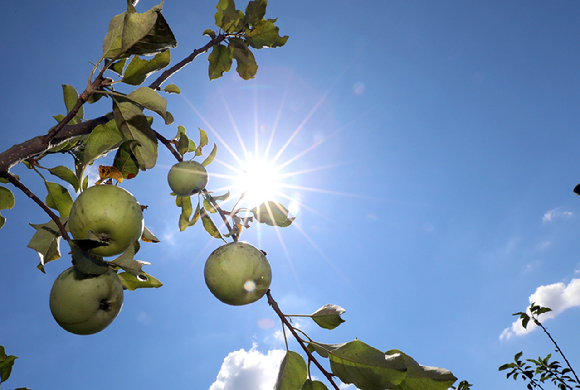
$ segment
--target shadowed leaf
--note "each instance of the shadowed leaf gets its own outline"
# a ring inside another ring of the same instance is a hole
[[[301,355],[292,351],[287,351],[287,352],[280,365],[280,366],[276,383],[274,387],[275,390],[293,390],[300,389],[307,377],[307,369],[305,361]]]
[[[121,81],[130,85],[139,85],[143,83],[149,75],[164,68],[170,64],[171,60],[170,51],[167,50],[155,55],[155,57],[149,60],[141,59],[137,56],[133,57],[126,70]]]
[[[219,44],[213,47],[212,51],[208,57],[208,61],[210,62],[209,69],[209,76],[210,80],[218,79],[218,78],[222,77],[224,72],[228,72],[231,68],[232,63],[233,59],[231,51],[229,47]]]
[[[328,304],[322,307],[310,316],[320,327],[327,329],[333,329],[337,327],[345,321],[339,316],[344,313],[346,310],[336,305]]]
[[[8,188],[1,186],[0,187],[0,210],[10,209],[14,207],[15,203],[15,199],[13,194]],[[5,224],[6,218],[0,215],[0,228]]]

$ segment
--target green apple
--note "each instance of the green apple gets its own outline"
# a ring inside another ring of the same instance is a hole
[[[101,331],[111,324],[121,310],[124,297],[123,286],[115,271],[110,269],[103,274],[96,276],[84,274],[72,266],[60,274],[56,279],[50,293],[49,304],[52,315],[58,324],[67,331],[79,335],[87,335],[96,333]]]
[[[143,233],[144,223],[141,206],[133,195],[123,188],[112,185],[96,185],[85,190],[79,195],[73,204],[68,221],[68,227],[74,239],[88,239],[88,231],[92,231],[100,240],[108,242],[109,246],[102,246],[92,249],[90,253],[101,256],[113,256],[121,254],[126,250],[133,240],[137,241]]]
[[[216,298],[225,303],[232,305],[245,305],[259,300],[267,291],[271,283],[272,274],[270,265],[263,251],[246,242],[234,242],[223,245],[212,252],[205,264],[204,273],[206,285]]]
[[[203,165],[195,161],[182,161],[172,166],[168,174],[168,183],[172,191],[177,195],[183,197],[187,197],[199,192],[207,185],[208,179],[208,175],[207,171]]]

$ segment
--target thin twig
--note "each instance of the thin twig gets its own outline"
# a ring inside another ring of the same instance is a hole
[[[29,197],[43,209],[51,218],[55,222],[59,229],[63,238],[68,241],[71,240],[67,232],[57,215],[29,189],[12,174],[8,172],[0,172],[0,176],[6,179],[11,182],[14,186],[18,188],[25,194]]]
[[[545,333],[553,343],[555,346],[558,353],[562,356],[571,372],[572,372],[576,380],[576,384],[580,384],[580,381],[574,370],[567,359],[555,340],[553,339],[551,335],[538,319],[532,315],[532,317],[536,325],[538,325]]]
[[[164,136],[157,132],[158,131],[153,130],[158,140],[162,142],[169,150],[179,162],[183,161],[183,158],[175,149],[172,144],[171,141],[167,140]]]
[[[234,242],[238,242],[238,234],[234,232],[232,228],[227,219],[228,214],[223,210],[211,195],[206,189],[203,189],[202,192],[203,196],[207,199],[218,212],[220,215],[228,231],[234,240]]]
[[[163,72],[149,87],[155,90],[160,90],[161,84],[174,74],[193,61],[197,56],[206,52],[214,46],[220,43],[230,36],[224,34],[220,34],[210,41],[204,46],[202,48],[196,49],[187,57],[175,65],[168,69]]]
[[[310,361],[313,361],[318,368],[332,385],[336,390],[340,390],[336,384],[333,379],[333,375],[324,369],[324,368],[312,354],[299,336],[296,331],[289,322],[285,315],[281,311],[277,303],[273,298],[269,289],[266,293],[268,299],[268,303],[273,309],[279,317],[283,323],[290,331],[307,355]]]

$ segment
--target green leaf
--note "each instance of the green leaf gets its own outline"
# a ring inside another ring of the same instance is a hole
[[[68,167],[60,165],[56,167],[48,169],[48,170],[52,175],[56,176],[61,179],[72,185],[76,192],[79,190],[80,185],[78,177]]]
[[[138,248],[138,245],[136,245],[134,240],[133,243],[119,256],[109,263],[122,268],[126,272],[128,272],[133,275],[139,280],[143,280],[147,279],[143,276],[142,266],[151,264],[147,262],[134,259],[134,257]]]
[[[264,223],[270,226],[287,227],[294,221],[295,217],[288,218],[288,210],[284,206],[277,202],[271,201],[267,201],[249,211],[253,213],[256,220],[261,223]]]
[[[302,386],[301,390],[328,390],[327,386],[322,382],[318,381],[312,381],[309,379],[307,379]]]
[[[151,169],[155,166],[157,158],[157,141],[156,136],[150,126],[149,122],[141,110],[135,104],[128,102],[115,102],[113,106],[113,112],[116,125],[122,134],[125,140],[135,140],[139,142],[133,151],[141,170]]]
[[[275,19],[269,19],[256,22],[252,28],[244,31],[244,37],[249,46],[258,49],[265,47],[274,48],[283,46],[288,41],[288,36],[280,37],[279,32],[279,28],[274,25]]]
[[[194,214],[189,223],[189,226],[193,226],[196,224],[200,217],[201,213],[200,204],[201,203],[198,199],[198,204],[194,213]]]
[[[103,96],[107,96],[107,94],[108,93],[97,90],[98,91],[95,91],[90,95],[88,100],[88,104],[93,104],[100,100]]]
[[[275,390],[293,390],[300,389],[306,380],[307,374],[307,369],[305,361],[301,355],[293,351],[287,351],[287,352],[280,365],[280,366],[276,383],[274,387]]]
[[[182,210],[179,220],[179,227],[180,231],[184,231],[189,226],[189,219],[193,211],[191,199],[190,197],[182,197],[176,196],[176,203]]]
[[[331,345],[312,342],[308,345],[309,349],[317,352],[323,357],[329,357],[332,372],[345,384],[353,384],[358,388],[366,390],[382,390],[386,389],[403,390],[446,390],[457,380],[450,371],[435,367],[421,366],[409,356],[398,350],[391,350],[384,353],[358,340],[347,343]]]
[[[108,69],[114,72],[120,76],[124,75],[123,74],[123,70],[124,70],[127,58],[124,58],[124,59],[114,62]]]
[[[221,233],[219,231],[217,227],[213,221],[204,208],[201,208],[200,213],[203,225],[206,231],[213,237],[218,239],[222,239]]]
[[[123,272],[118,274],[119,277],[124,287],[131,291],[133,291],[139,288],[158,288],[163,285],[160,281],[147,273],[143,272],[137,277],[127,272]]]
[[[253,0],[248,3],[245,12],[245,18],[246,22],[250,24],[254,24],[263,19],[266,12],[267,0]]]
[[[47,206],[54,209],[58,211],[61,217],[68,217],[73,204],[72,198],[68,190],[60,184],[51,182],[45,181],[45,185],[47,189],[48,193],[45,202]]]
[[[447,390],[457,379],[451,372],[445,369],[419,365],[413,358],[400,351],[395,349],[386,352],[385,354],[386,358],[402,356],[407,367],[407,372],[405,377],[401,384],[397,387],[397,390]]]
[[[123,176],[124,179],[131,179],[137,176],[139,172],[139,168],[138,163],[134,154],[133,149],[138,146],[138,142],[133,140],[131,141],[126,141],[118,148],[113,162],[113,166],[119,170]]]
[[[163,88],[164,92],[169,93],[180,94],[181,92],[179,88],[174,84],[170,84],[166,86]]]
[[[345,309],[336,305],[328,304],[322,307],[310,316],[320,327],[327,329],[333,329],[337,327],[345,321],[339,316],[344,313],[345,313]]]
[[[232,63],[233,59],[231,51],[229,47],[219,44],[213,47],[212,51],[208,57],[208,61],[210,62],[209,69],[209,76],[210,80],[218,79],[218,78],[222,77],[224,72],[228,72],[231,68]]]
[[[30,224],[36,231],[26,247],[28,247],[38,252],[40,258],[40,262],[37,268],[44,273],[44,265],[51,261],[59,259],[61,255],[60,252],[60,243],[61,233],[58,227],[54,221],[52,220],[44,224]],[[60,218],[62,224],[68,219],[64,218]]]
[[[216,6],[217,10],[215,17],[216,26],[222,29],[226,32],[234,32],[242,19],[244,15],[240,11],[236,10],[234,0],[220,0]]]
[[[89,135],[81,135],[69,139],[66,141],[52,147],[51,147],[43,152],[42,155],[56,153],[64,153],[73,149],[77,148]]]
[[[214,144],[214,148],[213,146],[212,150],[206,159],[201,163],[203,166],[207,166],[213,162],[217,153],[217,147],[215,143]]]
[[[94,161],[102,157],[103,157],[111,151],[119,147],[124,141],[123,136],[119,130],[114,120],[111,120],[105,124],[97,126],[91,133],[87,141],[82,155],[83,165],[86,166],[90,164]]]
[[[133,57],[126,70],[121,81],[130,85],[139,85],[143,83],[149,75],[164,68],[171,63],[170,50],[165,51],[157,54],[150,60],[141,59],[137,56]]]
[[[203,203],[204,205],[205,210],[213,214],[216,213],[217,213],[217,209],[215,209],[211,202],[207,199],[204,199]]]
[[[211,39],[215,39],[216,35],[216,34],[213,30],[209,29],[208,29],[204,30],[204,31],[202,35],[206,35],[210,36]]]
[[[207,198],[204,198],[204,205],[205,209],[211,213],[217,213],[217,209],[213,206],[212,202]],[[218,202],[224,201],[228,199],[230,194],[229,191],[228,192],[222,195],[214,196],[210,195],[211,199],[217,203]]]
[[[94,256],[90,254],[90,249],[99,246],[102,242],[90,239],[92,234],[89,234],[89,239],[81,240],[70,240],[69,243],[71,250],[73,265],[81,272],[86,275],[100,275],[108,271],[109,267],[108,263],[98,256]]]
[[[2,346],[0,346],[0,383],[6,381],[10,376],[11,372],[14,362],[17,357],[13,355],[8,356],[5,352],[5,348]]]
[[[202,150],[207,144],[208,146],[208,137],[206,132],[200,128],[199,127],[200,134],[200,138],[199,145],[196,149],[195,154],[197,156],[201,156],[202,154]]]
[[[65,115],[60,114],[58,115],[53,116],[53,117],[56,121],[60,123],[65,117]]]
[[[15,203],[15,199],[13,194],[8,188],[1,186],[0,187],[0,210],[11,209],[14,207]],[[6,218],[0,215],[0,227],[1,229],[4,225],[6,220]]]
[[[333,345],[316,343],[313,342],[309,343],[314,349],[318,353],[323,357],[328,357],[330,361],[331,371],[345,384],[353,384],[358,388],[365,390],[374,390],[395,389],[405,379],[407,368],[404,360],[401,355],[388,355],[358,340],[346,343]]]
[[[78,100],[78,93],[75,88],[70,85],[62,85],[65,105],[67,110],[67,115],[73,109],[76,104]],[[84,116],[84,111],[82,105],[78,111],[74,118],[68,124],[77,124],[81,122]]]
[[[128,10],[121,14],[114,16],[110,23],[108,31],[103,44],[103,58],[124,58],[131,54],[140,55],[151,55],[156,54],[176,46],[177,42],[169,26],[160,12],[161,5],[155,6],[149,10],[142,14],[137,13],[132,5],[128,1]]]
[[[173,140],[177,140],[181,135],[182,134],[186,134],[186,128],[182,125],[178,125],[177,128],[177,133]]]
[[[182,156],[186,154],[189,151],[190,141],[188,137],[185,133],[181,133],[178,141],[177,148],[178,153]]]
[[[167,100],[161,96],[158,92],[150,88],[146,87],[141,87],[136,90],[132,92],[126,97],[139,105],[156,113],[161,116],[165,120],[165,124],[168,125],[172,123],[173,117],[168,115],[168,113],[166,110]]]
[[[242,79],[247,80],[254,78],[257,72],[258,68],[254,55],[252,54],[244,40],[237,38],[231,38],[229,41],[229,47],[234,59],[236,60],[237,64],[236,70]]]

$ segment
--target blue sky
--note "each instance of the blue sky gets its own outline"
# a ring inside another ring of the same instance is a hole
[[[400,349],[422,364],[443,367],[480,388],[523,389],[525,384],[508,379],[496,369],[521,350],[531,359],[554,351],[541,331],[521,332],[511,314],[525,309],[532,299],[555,310],[546,324],[573,364],[580,364],[580,352],[575,346],[580,302],[578,244],[580,201],[571,191],[580,182],[579,89],[580,4],[576,2],[340,1],[269,1],[267,17],[278,17],[281,34],[291,36],[284,48],[255,51],[260,68],[256,79],[244,82],[233,73],[209,83],[206,54],[171,79],[183,92],[167,98],[176,123],[167,127],[156,118],[154,129],[172,138],[181,123],[192,135],[200,126],[218,146],[218,161],[211,164],[209,190],[230,186],[237,155],[244,160],[244,148],[262,157],[273,134],[269,155],[283,169],[282,203],[295,205],[296,225],[285,229],[251,227],[242,238],[267,251],[273,271],[272,293],[285,313],[307,314],[330,302],[346,308],[345,323],[331,332],[304,321],[298,323],[315,340],[334,344],[359,339],[381,350]],[[55,277],[70,265],[68,256],[47,265],[46,276],[37,270],[38,256],[26,246],[34,231],[27,223],[44,223],[49,217],[17,191],[15,209],[1,212],[8,220],[2,231],[0,345],[19,358],[5,388],[28,387],[32,389],[175,388],[226,390],[270,389],[284,348],[278,320],[264,299],[245,307],[226,306],[214,298],[203,283],[203,262],[220,243],[197,226],[178,232],[178,212],[165,179],[174,158],[161,149],[157,168],[122,184],[147,206],[145,223],[163,242],[143,245],[137,258],[151,263],[145,270],[165,283],[161,289],[126,292],[122,313],[108,329],[91,337],[68,334],[52,320],[47,297]],[[61,83],[84,89],[93,61],[98,60],[109,19],[124,11],[125,3],[34,2],[5,4],[0,19],[2,60],[3,90],[0,105],[2,150],[44,132],[55,123],[51,115],[63,113]],[[207,42],[202,31],[213,26],[214,2],[166,1],[163,11],[180,45],[171,54],[175,62]],[[44,195],[42,181],[23,168],[13,169],[32,190]],[[103,103],[86,108],[86,117],[94,117],[111,109]],[[140,0],[140,13],[155,5],[153,1]],[[54,165],[71,161],[54,158]]]

